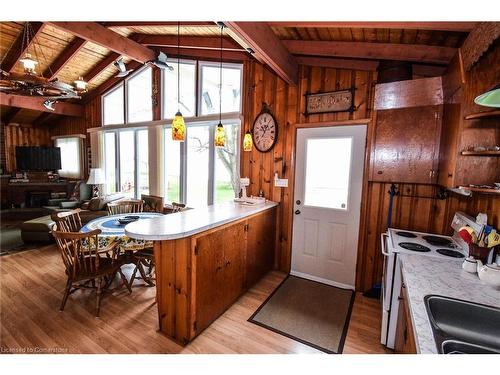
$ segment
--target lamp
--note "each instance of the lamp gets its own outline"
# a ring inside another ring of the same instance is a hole
[[[216,129],[214,140],[215,147],[225,147],[225,131],[221,121],[222,109],[222,61],[223,39],[223,33],[224,25],[221,21],[219,25],[221,29],[220,36],[220,71],[219,94],[219,122]]]
[[[24,57],[25,58],[23,58],[19,60],[23,65],[24,72],[28,74],[36,74],[35,70],[36,66],[38,63],[37,61],[33,59],[30,53],[26,53]]]
[[[244,136],[243,145],[243,149],[245,152],[249,152],[252,151],[253,146],[253,142],[251,133],[248,129]]]
[[[180,22],[178,22],[177,27],[177,88],[178,110],[176,113],[172,123],[172,140],[177,141],[181,141],[181,142],[185,140],[185,123],[181,112],[180,111]]]
[[[488,91],[478,96],[473,100],[476,104],[488,107],[500,107],[500,84],[499,84],[492,88]]]
[[[100,168],[91,168],[89,172],[89,177],[86,184],[93,185],[93,197],[98,197],[99,195],[99,186],[97,185],[102,185],[106,182],[104,174],[102,169]]]
[[[87,82],[82,79],[84,78],[80,77],[78,79],[74,81],[75,89],[78,93],[82,93],[87,92]]]

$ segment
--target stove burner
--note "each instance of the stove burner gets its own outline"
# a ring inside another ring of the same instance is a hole
[[[402,242],[398,244],[401,247],[408,250],[419,252],[430,252],[431,250],[427,247],[416,243],[406,242]]]
[[[442,255],[455,258],[464,258],[464,255],[461,253],[457,251],[448,249],[438,249],[435,251]]]
[[[430,244],[434,246],[439,246],[454,247],[453,242],[447,238],[436,236],[430,235],[426,235],[428,236],[423,236],[423,240],[424,239]]]
[[[402,237],[410,238],[414,238],[418,237],[414,234],[410,232],[401,231],[397,231],[399,232],[396,232],[396,234]]]

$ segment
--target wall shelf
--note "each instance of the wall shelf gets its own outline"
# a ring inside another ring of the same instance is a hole
[[[491,151],[463,151],[462,150],[461,155],[466,156],[500,156],[500,151],[495,151],[489,150]]]
[[[500,117],[500,110],[492,110],[494,111],[481,112],[475,113],[465,116],[465,120],[471,120],[476,119],[487,118]]]
[[[467,187],[459,187],[460,190],[466,191],[470,191],[471,193],[488,194],[500,195],[500,189],[487,188]]]

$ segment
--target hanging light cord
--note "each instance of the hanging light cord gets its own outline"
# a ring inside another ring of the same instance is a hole
[[[220,40],[220,76],[219,95],[219,110],[219,124],[221,124],[222,103],[222,60],[223,40],[223,33],[224,25],[221,25]]]
[[[178,103],[178,112],[180,112],[180,22],[178,22],[177,29],[177,45],[178,43],[177,50],[177,75],[178,85],[177,89]]]

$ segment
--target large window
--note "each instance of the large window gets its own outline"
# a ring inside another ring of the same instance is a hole
[[[68,137],[54,138],[55,147],[59,147],[61,154],[61,168],[58,172],[61,177],[78,179],[82,177],[82,138],[78,136],[72,137]]]
[[[140,194],[149,194],[149,176],[148,133],[148,129],[139,129],[137,130],[123,130],[106,132],[104,137],[106,186],[107,193],[112,193],[119,192],[129,197],[140,197]]]
[[[167,202],[182,202],[193,208],[231,200],[239,193],[240,119],[241,105],[242,65],[223,63],[222,82],[220,87],[220,68],[219,63],[181,60],[178,68],[176,59],[169,61],[174,70],[162,70],[161,99],[164,139],[163,147],[148,147],[148,131],[142,123],[153,121],[152,96],[153,69],[147,67],[126,78],[124,82],[103,96],[103,125],[118,125],[104,133],[105,153],[104,158],[108,193],[121,192],[131,197],[149,193],[149,174],[157,171],[161,164],[161,159],[154,165],[149,165],[149,160],[163,158],[164,177],[162,194]],[[186,122],[186,142],[172,141],[170,123],[177,110],[181,110]],[[214,148],[214,134],[218,122],[219,106],[219,87],[222,88],[222,120],[226,133],[226,144],[224,148]],[[177,69],[180,74],[179,99],[177,87],[178,80]],[[163,149],[163,155],[150,155],[153,151],[158,154]],[[133,123],[141,123],[135,129]],[[153,174],[151,180],[156,181]]]
[[[102,122],[104,126],[109,125],[119,125],[127,123],[147,122],[153,120],[152,87],[152,70],[149,66],[140,70],[126,79],[120,85],[103,95],[102,106]]]

